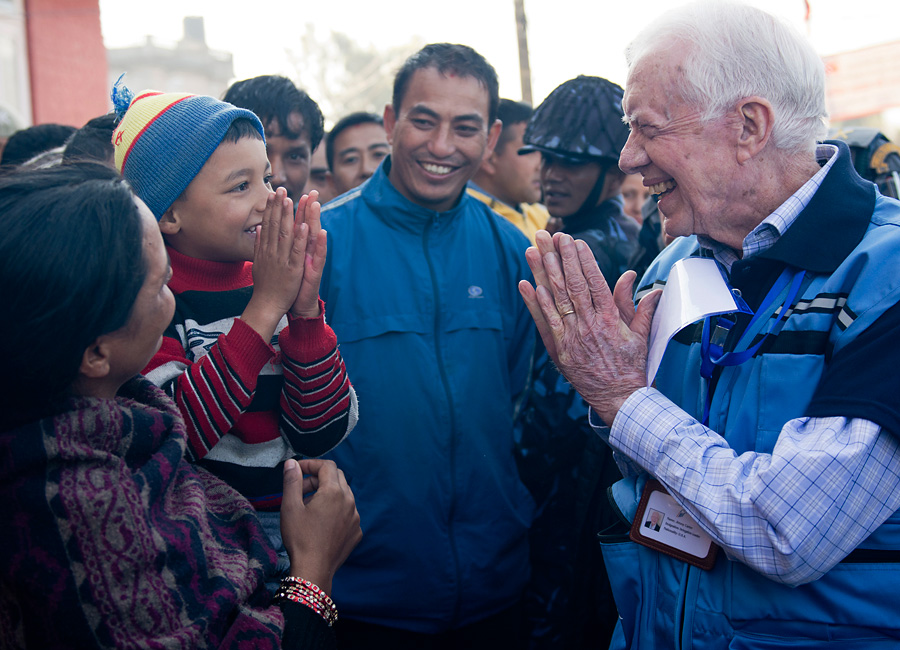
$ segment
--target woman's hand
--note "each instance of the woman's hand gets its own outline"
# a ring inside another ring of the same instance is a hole
[[[362,538],[359,515],[355,505],[355,499],[342,471],[332,461],[319,459],[305,459],[298,462],[290,458],[284,465],[284,491],[281,509],[281,528],[283,541],[291,560],[290,575],[311,581],[327,593],[331,593],[333,576]]]

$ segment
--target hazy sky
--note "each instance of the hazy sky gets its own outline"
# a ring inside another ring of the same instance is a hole
[[[417,0],[321,0],[270,0],[264,3],[233,0],[153,0],[151,10],[135,10],[135,2],[100,0],[102,26],[106,47],[121,47],[139,44],[150,34],[161,44],[177,42],[182,36],[182,17],[189,15],[204,15],[207,41],[211,48],[233,52],[236,79],[271,73],[287,74],[301,83],[287,53],[300,51],[298,37],[310,23],[323,41],[331,31],[342,32],[364,44],[384,48],[407,43],[416,35],[424,42],[450,41],[468,44],[483,54],[499,72],[501,96],[520,98],[514,0],[452,0],[448,2]],[[639,3],[605,0],[525,0],[534,102],[538,103],[558,84],[579,74],[593,74],[624,84],[624,48],[645,22],[682,0],[644,0]],[[900,38],[900,0],[809,0],[811,11],[809,24],[804,23],[805,7],[803,0],[750,0],[752,4],[784,17],[808,35],[822,56]]]

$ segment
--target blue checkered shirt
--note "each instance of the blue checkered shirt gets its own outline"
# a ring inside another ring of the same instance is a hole
[[[610,444],[625,477],[644,471],[656,477],[724,550],[729,558],[743,563],[775,581],[793,586],[816,580],[833,568],[900,507],[900,441],[869,420],[835,417],[794,419],[785,424],[771,454],[748,452],[738,455],[719,434],[704,426],[654,388],[643,388],[630,396],[617,414],[610,430],[591,420],[592,425]],[[742,253],[745,258],[770,248],[804,209],[836,159],[836,147],[824,145],[817,147],[817,158],[830,158],[823,168],[745,238]],[[708,239],[702,242],[728,270],[737,258],[736,252]]]

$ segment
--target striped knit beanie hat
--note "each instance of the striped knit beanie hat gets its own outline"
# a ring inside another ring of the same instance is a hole
[[[132,186],[135,192],[148,206],[158,220],[187,187],[222,141],[232,122],[240,118],[248,119],[253,123],[264,141],[264,128],[254,113],[208,96],[146,90],[135,96],[117,81],[111,95],[116,111],[123,117],[113,133],[116,168]]]

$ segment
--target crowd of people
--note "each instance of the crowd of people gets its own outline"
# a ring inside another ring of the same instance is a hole
[[[0,327],[7,378],[0,405],[0,648],[670,648],[767,650],[778,647],[874,648],[900,645],[900,624],[890,595],[900,562],[900,410],[892,323],[899,318],[900,150],[879,133],[827,138],[823,63],[803,37],[765,12],[737,2],[700,0],[651,21],[628,47],[626,84],[584,75],[563,82],[537,107],[500,97],[496,70],[471,46],[429,43],[402,63],[384,114],[348,113],[328,133],[317,103],[285,76],[265,75],[233,83],[220,98],[114,86],[113,111],[76,128],[39,124],[12,135],[0,159],[0,295],[8,312]],[[734,295],[735,310],[696,318],[671,338],[654,378],[647,379],[651,324],[670,275],[686,273],[685,260],[703,261],[714,272],[688,278]]]

